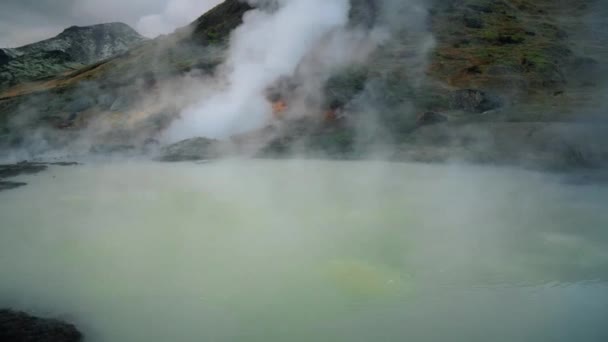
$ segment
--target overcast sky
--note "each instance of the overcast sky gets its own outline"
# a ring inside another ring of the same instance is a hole
[[[165,33],[170,33],[176,28],[187,24],[201,15],[206,11],[223,0],[0,0],[0,47],[15,47],[34,42],[54,36],[69,26],[76,25],[82,26],[100,23],[121,21],[130,25],[144,35],[152,37]]]

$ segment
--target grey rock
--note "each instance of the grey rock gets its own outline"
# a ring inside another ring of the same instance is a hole
[[[219,142],[216,140],[204,138],[196,138],[185,140],[169,146],[165,147],[161,150],[160,160],[168,162],[189,161],[212,159],[218,158],[219,156],[218,146]]]

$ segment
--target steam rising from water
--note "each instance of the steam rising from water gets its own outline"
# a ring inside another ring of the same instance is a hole
[[[52,169],[45,173],[25,178],[31,185],[14,191],[0,193],[0,275],[0,305],[75,322],[91,342],[184,341],[435,341],[444,340],[484,342],[491,336],[520,341],[605,341],[608,294],[608,215],[608,190],[605,186],[581,187],[562,185],[547,176],[521,171],[402,164],[295,161],[226,161],[206,165],[133,163],[111,164]]]

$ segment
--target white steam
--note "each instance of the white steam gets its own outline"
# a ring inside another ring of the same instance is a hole
[[[244,16],[242,25],[232,33],[228,59],[221,69],[224,73],[219,77],[224,79],[226,86],[215,93],[183,111],[181,119],[175,122],[166,133],[166,140],[174,141],[200,136],[220,138],[263,126],[271,112],[271,108],[264,95],[265,89],[282,76],[292,76],[300,63],[313,47],[331,32],[346,26],[350,7],[349,0],[283,0],[278,2],[279,6],[274,12],[257,9],[249,12]]]
[[[162,13],[148,15],[140,18],[136,25],[136,29],[143,35],[152,38],[162,34],[166,34],[170,33],[178,27],[186,25],[194,20],[203,13],[222,2],[222,0],[170,0],[166,5]]]

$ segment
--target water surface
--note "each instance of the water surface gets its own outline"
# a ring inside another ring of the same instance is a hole
[[[225,161],[207,164],[106,163],[67,168],[51,168],[47,173],[19,178],[30,183],[26,188],[0,193],[0,305],[75,322],[91,341],[131,342],[144,341],[560,341],[608,341],[608,187],[597,185],[568,185],[551,176],[517,170],[470,167],[366,162],[276,161]]]

